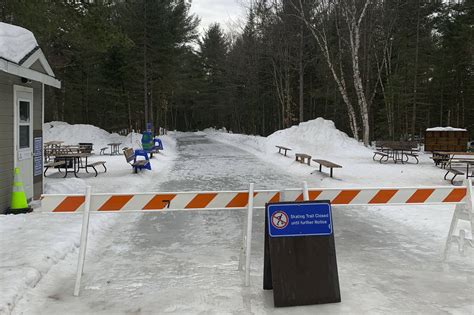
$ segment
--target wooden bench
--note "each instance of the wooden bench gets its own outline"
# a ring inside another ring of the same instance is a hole
[[[322,172],[322,166],[324,166],[330,169],[330,177],[333,177],[333,168],[342,168],[342,166],[326,160],[318,159],[313,159],[313,161],[319,164],[319,172]]]
[[[104,147],[100,149],[100,153],[98,154],[102,155],[105,155],[105,151],[109,148],[108,147]]]
[[[97,177],[98,173],[97,168],[96,170],[96,166],[102,165],[104,169],[104,173],[107,172],[107,169],[105,165],[106,162],[104,161],[97,161],[92,163],[91,163],[87,165],[86,164],[86,168],[91,167],[95,172],[95,177]]]
[[[306,164],[310,165],[311,157],[312,156],[302,153],[296,153],[295,156],[295,161],[298,162],[303,163],[301,164]],[[307,160],[307,162],[304,161]]]
[[[124,148],[123,151],[125,157],[127,162],[131,165],[134,170],[135,173],[138,173],[138,169],[141,169],[146,168],[147,164],[151,163],[150,162],[149,160],[138,160],[137,162],[134,150],[131,148]]]
[[[58,168],[58,171],[61,172],[60,170],[60,166],[64,166],[65,170],[66,170],[64,178],[65,177],[67,176],[67,172],[66,161],[62,160],[62,161],[53,162],[45,163],[44,166],[45,170],[44,171],[44,175],[46,178],[46,173],[49,168],[54,167]]]
[[[374,153],[373,160],[376,161],[375,157],[378,155],[380,155],[381,156],[379,160],[380,163],[382,163],[382,161],[385,157],[385,161],[388,161],[389,157],[389,154],[384,152],[376,151],[374,151]]]
[[[284,150],[284,156],[287,156],[287,151],[291,151],[292,149],[285,147],[276,145],[275,147],[279,149],[278,152],[278,153],[283,155],[281,151]]]

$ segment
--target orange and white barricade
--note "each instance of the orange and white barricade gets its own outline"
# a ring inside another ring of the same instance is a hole
[[[452,242],[457,242],[462,253],[466,244],[473,246],[473,241],[465,238],[466,232],[462,229],[457,237],[454,234],[459,220],[465,220],[470,222],[471,229],[470,234],[474,237],[474,224],[473,215],[474,203],[473,190],[471,181],[467,180],[463,186],[404,187],[382,188],[308,188],[305,181],[302,188],[279,190],[254,190],[254,185],[250,183],[249,190],[243,191],[168,192],[117,194],[92,193],[88,186],[85,194],[70,195],[48,194],[42,196],[41,205],[41,212],[64,213],[83,213],[83,220],[79,258],[74,296],[79,295],[80,283],[84,265],[90,212],[113,212],[117,213],[132,212],[151,212],[201,210],[231,210],[248,209],[246,230],[243,234],[243,243],[241,257],[245,254],[245,284],[249,286],[253,209],[263,209],[267,203],[282,201],[330,201],[333,207],[353,206],[414,205],[456,205],[444,252],[445,258]]]

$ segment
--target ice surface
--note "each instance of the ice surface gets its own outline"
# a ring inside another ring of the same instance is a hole
[[[26,29],[21,27],[1,22],[0,23],[0,57],[13,62],[18,63],[38,45],[33,33]]]

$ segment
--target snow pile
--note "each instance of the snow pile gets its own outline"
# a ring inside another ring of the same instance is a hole
[[[293,126],[290,128],[278,131],[269,136],[267,140],[267,151],[275,152],[275,145],[289,146],[300,151],[308,151],[317,153],[319,155],[326,155],[337,151],[341,155],[347,155],[354,156],[354,154],[365,154],[368,150],[362,144],[351,138],[345,133],[338,130],[332,121],[326,120],[322,118],[317,119],[301,123],[297,126]]]
[[[35,48],[38,46],[37,42],[32,32],[24,28],[1,22],[0,23],[0,57],[13,62],[18,63]]]
[[[411,186],[415,184],[422,185],[442,185],[446,184],[441,170],[432,167],[432,162],[427,154],[419,156],[420,164],[395,164],[391,162],[383,164],[373,161],[373,151],[336,128],[333,122],[322,118],[317,118],[286,129],[277,131],[267,137],[236,134],[210,129],[204,130],[208,137],[221,142],[232,145],[256,155],[267,162],[273,163],[291,173],[307,177],[311,181],[314,177],[319,178],[322,187],[357,186],[361,187],[386,186]],[[311,167],[295,162],[294,153],[302,153],[309,154],[314,159],[324,159],[339,164],[343,168],[334,170],[334,179],[327,176],[328,170],[324,168],[325,174],[318,173],[319,166],[311,161]],[[276,145],[291,148],[286,159],[279,154]],[[420,167],[424,165],[431,167]]]
[[[141,140],[141,134],[132,133],[127,136],[123,136],[116,133],[110,133],[96,126],[84,124],[76,124],[72,125],[65,122],[57,121],[44,123],[43,130],[44,142],[53,141],[64,141],[64,145],[76,145],[79,143],[93,143],[95,151],[97,151],[103,147],[107,147],[109,143],[121,143],[123,148],[124,146],[138,148]]]
[[[48,171],[48,175],[45,179],[45,194],[68,194],[83,193],[87,185],[91,186],[93,192],[108,193],[121,193],[149,191],[157,180],[157,175],[161,180],[168,173],[176,156],[176,141],[172,133],[158,137],[163,141],[164,150],[157,154],[151,159],[152,171],[144,171],[134,175],[131,167],[126,161],[123,155],[99,155],[100,148],[109,147],[107,143],[121,143],[120,148],[129,147],[140,150],[142,134],[132,133],[126,136],[108,132],[93,125],[79,124],[70,124],[58,121],[54,121],[44,124],[43,128],[44,142],[53,141],[64,141],[64,145],[76,145],[80,143],[93,143],[94,156],[88,158],[88,162],[101,161],[106,161],[107,172],[94,177],[91,173],[86,174],[81,170],[78,179],[70,176],[64,180],[55,170]],[[102,172],[103,168],[99,166],[97,171]]]
[[[207,129],[203,131],[216,140],[230,144],[237,145],[242,149],[256,153],[274,156],[277,145],[291,148],[293,153],[306,153],[319,158],[328,158],[337,155],[336,159],[343,157],[365,156],[371,151],[345,133],[338,130],[332,121],[326,120],[322,118],[317,118],[286,129],[280,130],[266,137],[227,133],[223,130]]]
[[[466,129],[460,128],[456,128],[448,126],[449,127],[435,127],[426,129],[426,131],[467,131]]]

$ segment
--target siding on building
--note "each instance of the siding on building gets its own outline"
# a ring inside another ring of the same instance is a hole
[[[38,82],[33,82],[29,84],[23,84],[20,78],[0,71],[0,213],[4,213],[9,206],[13,178],[14,156],[14,129],[13,96],[14,98],[13,86],[16,85],[24,86],[33,88],[34,101],[33,115],[33,130],[42,130],[42,84]],[[37,198],[42,192],[42,178],[41,182],[35,184],[34,194]]]

